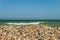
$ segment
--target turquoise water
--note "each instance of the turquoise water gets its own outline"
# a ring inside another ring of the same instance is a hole
[[[39,24],[48,25],[54,27],[60,27],[60,20],[0,20],[0,25],[7,25],[4,23],[24,23],[35,22],[43,22]]]
[[[41,24],[46,25],[53,27],[60,27],[60,20],[46,20],[43,22],[46,22]]]

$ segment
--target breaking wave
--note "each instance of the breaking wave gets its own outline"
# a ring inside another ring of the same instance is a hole
[[[8,22],[10,23],[6,23],[4,24],[13,25],[34,25],[42,23],[45,23],[43,22],[35,22],[23,23],[16,23]]]

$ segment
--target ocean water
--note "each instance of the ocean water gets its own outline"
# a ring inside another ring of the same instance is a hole
[[[40,21],[38,20],[0,20],[0,25],[35,25],[40,23]]]
[[[53,27],[60,27],[60,20],[0,20],[0,25],[34,25],[38,24],[47,25]]]
[[[60,20],[45,20],[42,22],[45,22],[41,24],[46,25],[53,27],[60,27]]]

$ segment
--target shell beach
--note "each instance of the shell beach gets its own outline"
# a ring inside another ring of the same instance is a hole
[[[55,27],[55,28],[42,25],[38,24],[39,25],[32,25],[20,26],[10,26],[12,25],[8,26],[0,26],[0,40],[60,40],[60,28]]]

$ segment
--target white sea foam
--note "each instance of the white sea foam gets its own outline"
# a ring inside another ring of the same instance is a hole
[[[14,25],[35,25],[41,23],[45,23],[43,22],[35,22],[23,23],[15,23],[9,22],[11,23],[7,23],[5,24]]]

